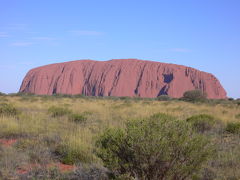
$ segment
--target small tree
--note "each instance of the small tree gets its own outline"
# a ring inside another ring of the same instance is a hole
[[[172,117],[164,114],[157,114],[148,119],[140,119],[128,122],[125,130],[121,129],[110,129],[104,132],[102,136],[98,139],[97,144],[98,149],[97,154],[103,161],[106,167],[110,169],[115,176],[124,176],[125,179],[130,178],[134,178],[144,180],[161,180],[165,179],[182,180],[190,178],[201,169],[202,164],[208,159],[212,152],[207,140],[201,135],[195,133],[187,123],[183,121],[179,121]]]
[[[204,92],[200,90],[189,90],[191,91],[186,91],[183,95],[183,99],[189,101],[203,101],[207,99],[207,94]]]

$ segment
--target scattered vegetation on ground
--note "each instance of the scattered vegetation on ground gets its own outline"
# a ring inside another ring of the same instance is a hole
[[[148,172],[144,175],[150,174],[145,168],[155,163],[159,160],[160,167],[170,167],[169,162],[176,157],[174,148],[179,150],[179,155],[183,160],[186,154],[194,156],[193,162],[197,161],[205,147],[213,147],[214,151],[212,156],[207,154],[203,161],[196,166],[199,171],[195,171],[190,165],[179,167],[177,162],[173,167],[178,169],[175,174],[181,171],[185,167],[184,173],[191,169],[193,173],[187,177],[193,179],[203,180],[208,179],[240,179],[240,154],[239,117],[240,111],[239,100],[208,100],[195,103],[197,101],[183,101],[178,99],[162,100],[148,98],[88,97],[80,95],[72,96],[59,95],[45,96],[19,94],[0,96],[0,179],[82,179],[108,179],[119,178],[126,179],[134,176],[143,177],[143,170]],[[116,148],[125,149],[120,160],[114,162],[115,156],[109,157],[109,162],[115,165],[110,167],[98,151],[103,151],[100,146],[96,147],[96,141],[104,144],[102,139],[106,139],[107,150]],[[199,142],[208,142],[204,147],[200,144],[194,144],[191,138],[203,139]],[[61,164],[71,169],[71,171],[64,171],[53,164]],[[158,156],[159,150],[156,145],[173,153],[164,153]],[[137,170],[131,166],[137,162],[142,162],[136,165],[141,169]],[[115,140],[118,146],[114,146],[108,142]],[[174,172],[170,171],[165,177],[172,177]],[[167,117],[168,121],[164,124],[163,117]],[[123,166],[117,163],[128,161]],[[186,142],[186,148],[181,141]],[[195,153],[198,146],[199,153]],[[160,141],[161,136],[166,137]],[[106,129],[111,129],[108,134]],[[119,145],[119,141],[125,141]],[[192,154],[185,149],[191,150]],[[122,171],[121,166],[126,169]],[[157,168],[153,165],[152,169]],[[162,128],[161,132],[157,133]]]
[[[157,100],[162,101],[168,101],[172,99],[167,95],[161,95],[157,97]]]

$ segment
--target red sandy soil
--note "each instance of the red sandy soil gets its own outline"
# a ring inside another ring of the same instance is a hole
[[[57,167],[61,172],[65,172],[72,171],[76,168],[75,167],[74,165],[69,165],[61,163],[52,163],[54,164],[49,164],[48,167]]]
[[[65,164],[58,162],[60,163],[55,163],[47,164],[47,168],[57,168],[62,172],[68,172],[73,171],[76,167],[73,165],[69,165]],[[17,170],[17,173],[20,174],[24,174],[28,173],[31,169],[37,168],[41,168],[41,165],[39,164],[29,164],[26,166],[22,167]]]
[[[0,139],[0,144],[2,144],[4,146],[11,146],[17,142],[17,139]]]

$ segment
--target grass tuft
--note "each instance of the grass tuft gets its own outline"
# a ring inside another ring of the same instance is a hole
[[[10,104],[3,103],[1,104],[0,105],[0,115],[9,116],[15,116],[19,114],[20,112],[17,108]]]
[[[53,117],[61,117],[67,115],[71,113],[71,109],[70,111],[69,109],[65,107],[61,107],[53,106],[48,109],[48,113]]]
[[[226,131],[233,134],[240,134],[240,122],[234,122],[236,123],[232,122],[230,122],[227,124]]]
[[[69,120],[70,120],[76,123],[82,123],[86,121],[87,119],[84,115],[80,114],[75,114],[77,113],[73,114],[70,114],[69,116]]]

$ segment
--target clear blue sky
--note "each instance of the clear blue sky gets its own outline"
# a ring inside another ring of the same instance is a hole
[[[51,63],[82,59],[106,60],[120,58],[134,58],[179,64],[193,67],[204,71],[213,73],[221,82],[227,91],[230,97],[240,98],[240,0],[37,0],[0,0],[0,91],[6,93],[17,92],[24,76],[28,70],[34,67]]]

